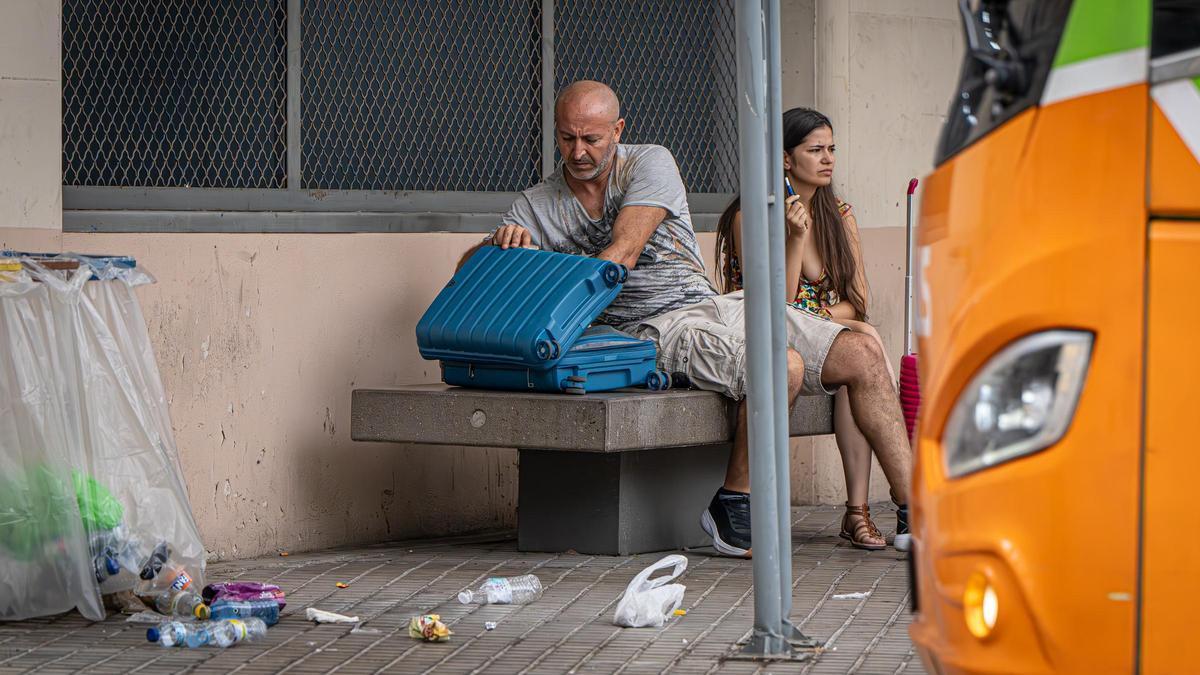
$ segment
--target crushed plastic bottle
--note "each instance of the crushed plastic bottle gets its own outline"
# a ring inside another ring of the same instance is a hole
[[[170,590],[177,591],[190,590],[193,580],[187,569],[173,558],[170,544],[161,542],[152,548],[140,565],[138,573],[140,580],[134,590],[136,595],[154,597],[164,591]]]
[[[256,640],[266,636],[267,632],[267,624],[261,619],[254,617],[245,620],[237,619],[232,619],[216,622],[211,631],[211,643],[222,648],[226,648],[239,642]]]
[[[207,623],[186,623],[179,621],[170,621],[148,629],[146,633],[148,642],[153,642],[165,647],[171,647],[182,646],[188,642],[190,635],[206,628]]]
[[[539,579],[534,575],[524,575],[510,578],[489,578],[476,590],[466,590],[459,593],[458,599],[463,604],[526,604],[534,601],[541,597],[543,589]]]
[[[193,617],[201,619],[208,619],[210,615],[210,608],[206,605],[201,597],[189,591],[179,591],[169,590],[161,593],[155,597],[155,606],[158,611],[167,615]]]
[[[269,626],[279,622],[279,604],[274,600],[262,600],[244,601],[219,599],[211,605],[211,618],[215,620],[230,619],[248,619],[253,617],[261,619]]]

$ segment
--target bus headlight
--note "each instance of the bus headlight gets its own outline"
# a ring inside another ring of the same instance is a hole
[[[1041,450],[1058,441],[1065,433],[1073,416],[1085,380],[1094,336],[1084,331],[1052,330],[1023,337],[1005,348],[986,363],[961,394],[949,418],[943,437],[945,470],[950,478],[957,478]]]

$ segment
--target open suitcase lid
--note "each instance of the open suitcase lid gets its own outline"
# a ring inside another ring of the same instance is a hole
[[[628,272],[619,264],[592,258],[531,249],[506,249],[485,245],[447,283],[417,324],[416,331],[420,354],[426,359],[519,365],[537,368],[552,368],[566,355],[586,328],[616,297]]]

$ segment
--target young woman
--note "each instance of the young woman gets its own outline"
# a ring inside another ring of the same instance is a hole
[[[831,122],[825,115],[807,108],[795,108],[783,114],[785,176],[794,194],[786,198],[786,266],[793,306],[847,326],[851,330],[871,335],[882,343],[875,328],[866,322],[869,294],[862,261],[858,228],[851,206],[837,198],[832,185],[835,147]],[[886,541],[870,517],[867,505],[872,449],[853,418],[844,386],[835,396],[834,428],[843,464],[847,488],[846,513],[843,518],[841,536],[860,548],[875,550],[886,548]],[[742,288],[740,199],[735,199],[719,220],[716,255],[721,264],[722,292],[730,292]],[[907,549],[907,486],[892,486],[892,500],[899,505],[896,548]],[[889,371],[896,379],[889,361]]]

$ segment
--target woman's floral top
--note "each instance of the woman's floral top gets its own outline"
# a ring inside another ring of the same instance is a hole
[[[796,296],[789,302],[791,306],[829,320],[833,317],[829,314],[828,307],[838,304],[841,300],[837,290],[833,288],[827,273],[823,270],[818,280],[811,281],[802,276],[799,280]],[[731,265],[732,279],[735,290],[739,290],[743,288],[742,272],[738,255],[732,255],[730,261]],[[838,200],[839,214],[844,218],[851,210],[851,206],[843,201]]]

